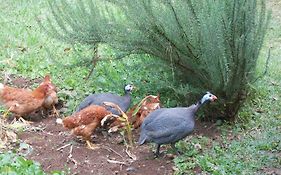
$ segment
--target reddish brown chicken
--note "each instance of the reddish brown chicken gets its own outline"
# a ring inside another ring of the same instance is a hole
[[[11,112],[15,114],[17,118],[19,118],[24,121],[21,117],[22,117],[33,112],[38,109],[42,106],[45,99],[48,95],[49,93],[52,89],[52,85],[49,74],[45,76],[44,80],[37,88],[32,91],[28,89],[26,89],[16,88],[4,85],[0,83],[0,104],[1,104],[5,107]]]
[[[47,110],[52,108],[53,110],[53,114],[54,112],[57,116],[58,117],[59,115],[55,107],[56,104],[58,103],[57,88],[54,84],[51,83],[50,89],[47,96],[44,101],[42,106],[44,111],[46,112]]]
[[[157,98],[154,99],[150,98],[151,99],[150,101],[146,101],[142,104],[140,108],[135,115],[132,115],[132,123],[135,129],[139,127],[143,122],[143,121],[148,114],[153,111],[160,108],[160,100],[158,95]]]
[[[63,119],[62,122],[65,128],[72,129],[72,133],[75,135],[80,136],[86,141],[88,148],[93,149],[95,149],[95,145],[90,142],[92,133],[96,130],[95,129],[101,125],[101,121],[105,116],[110,115],[111,115],[111,112],[107,111],[105,107],[101,106],[93,105],[91,105],[74,114]],[[61,122],[58,121],[58,123],[62,123]]]
[[[159,108],[160,108],[160,98],[158,94],[158,96],[154,96],[150,95],[146,97],[140,102],[140,103],[133,106],[127,113],[128,119],[130,123],[131,124],[132,124],[135,129],[139,127],[142,123],[146,116],[151,112]],[[111,130],[110,128],[109,132],[113,132],[125,126],[124,122],[120,121],[117,117],[114,122],[110,125]]]

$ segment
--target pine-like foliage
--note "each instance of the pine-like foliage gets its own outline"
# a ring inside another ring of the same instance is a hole
[[[219,116],[229,119],[233,119],[236,115],[239,108],[244,101],[248,90],[248,84],[252,82],[256,76],[256,66],[258,57],[263,41],[268,22],[268,16],[265,9],[265,3],[261,0],[152,0],[84,0],[70,1],[62,0],[60,1],[50,1],[50,6],[53,12],[54,18],[49,18],[49,23],[45,26],[51,35],[69,42],[77,42],[94,45],[100,43],[105,43],[117,49],[124,54],[149,54],[173,63],[182,74],[188,84],[199,91],[204,91],[209,90],[219,97],[218,105],[214,106],[212,112],[213,116]]]

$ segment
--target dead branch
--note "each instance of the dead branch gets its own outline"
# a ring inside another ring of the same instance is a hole
[[[121,115],[123,119],[124,117],[126,124],[126,128],[129,144],[132,149],[133,147],[133,142],[132,129],[130,123],[128,119],[128,116],[123,112],[119,106],[113,103],[109,102],[104,102],[103,104],[107,106],[113,107],[114,108],[118,110],[122,115]]]
[[[140,109],[144,102],[149,98],[157,98],[157,96],[149,95],[147,96],[143,99],[141,101],[137,106],[135,112],[134,110],[133,116],[137,114],[137,113]]]
[[[121,117],[120,116],[112,114],[109,114],[105,116],[101,121],[101,126],[104,126],[105,122],[109,119],[108,118],[114,117],[117,118]]]
[[[69,143],[67,144],[62,146],[56,149],[58,151],[67,147],[73,144]]]
[[[107,146],[106,146],[101,147],[109,151],[110,152],[112,152],[116,154],[122,158],[123,159],[125,158],[119,153],[113,149]]]
[[[133,160],[136,161],[134,160],[138,160],[137,159],[136,155],[135,155],[129,151],[128,146],[127,149],[125,151],[128,156]]]
[[[69,160],[74,163],[74,168],[76,169],[78,166],[78,162],[73,158],[71,157],[73,157],[72,153],[73,149],[73,145],[71,145],[68,158],[67,159],[67,163]]]
[[[107,162],[116,164],[127,165],[127,163],[119,161],[108,159],[107,158]]]

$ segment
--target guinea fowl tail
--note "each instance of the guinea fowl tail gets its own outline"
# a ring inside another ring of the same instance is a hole
[[[145,134],[141,134],[139,140],[138,139],[138,144],[141,145],[145,143],[146,139],[146,135]]]

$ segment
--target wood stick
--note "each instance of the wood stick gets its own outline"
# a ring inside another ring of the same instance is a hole
[[[119,156],[123,159],[125,158],[119,153],[111,148],[107,146],[103,146],[103,148],[111,152],[113,152]]]
[[[73,158],[71,157],[73,157],[72,153],[73,149],[73,145],[71,145],[69,153],[68,160],[72,161],[74,164],[74,166],[75,170],[78,166],[78,162]]]
[[[56,149],[58,151],[67,147],[73,144],[69,143]]]
[[[111,163],[125,165],[127,165],[127,163],[119,161],[108,159],[106,160],[110,163]]]

